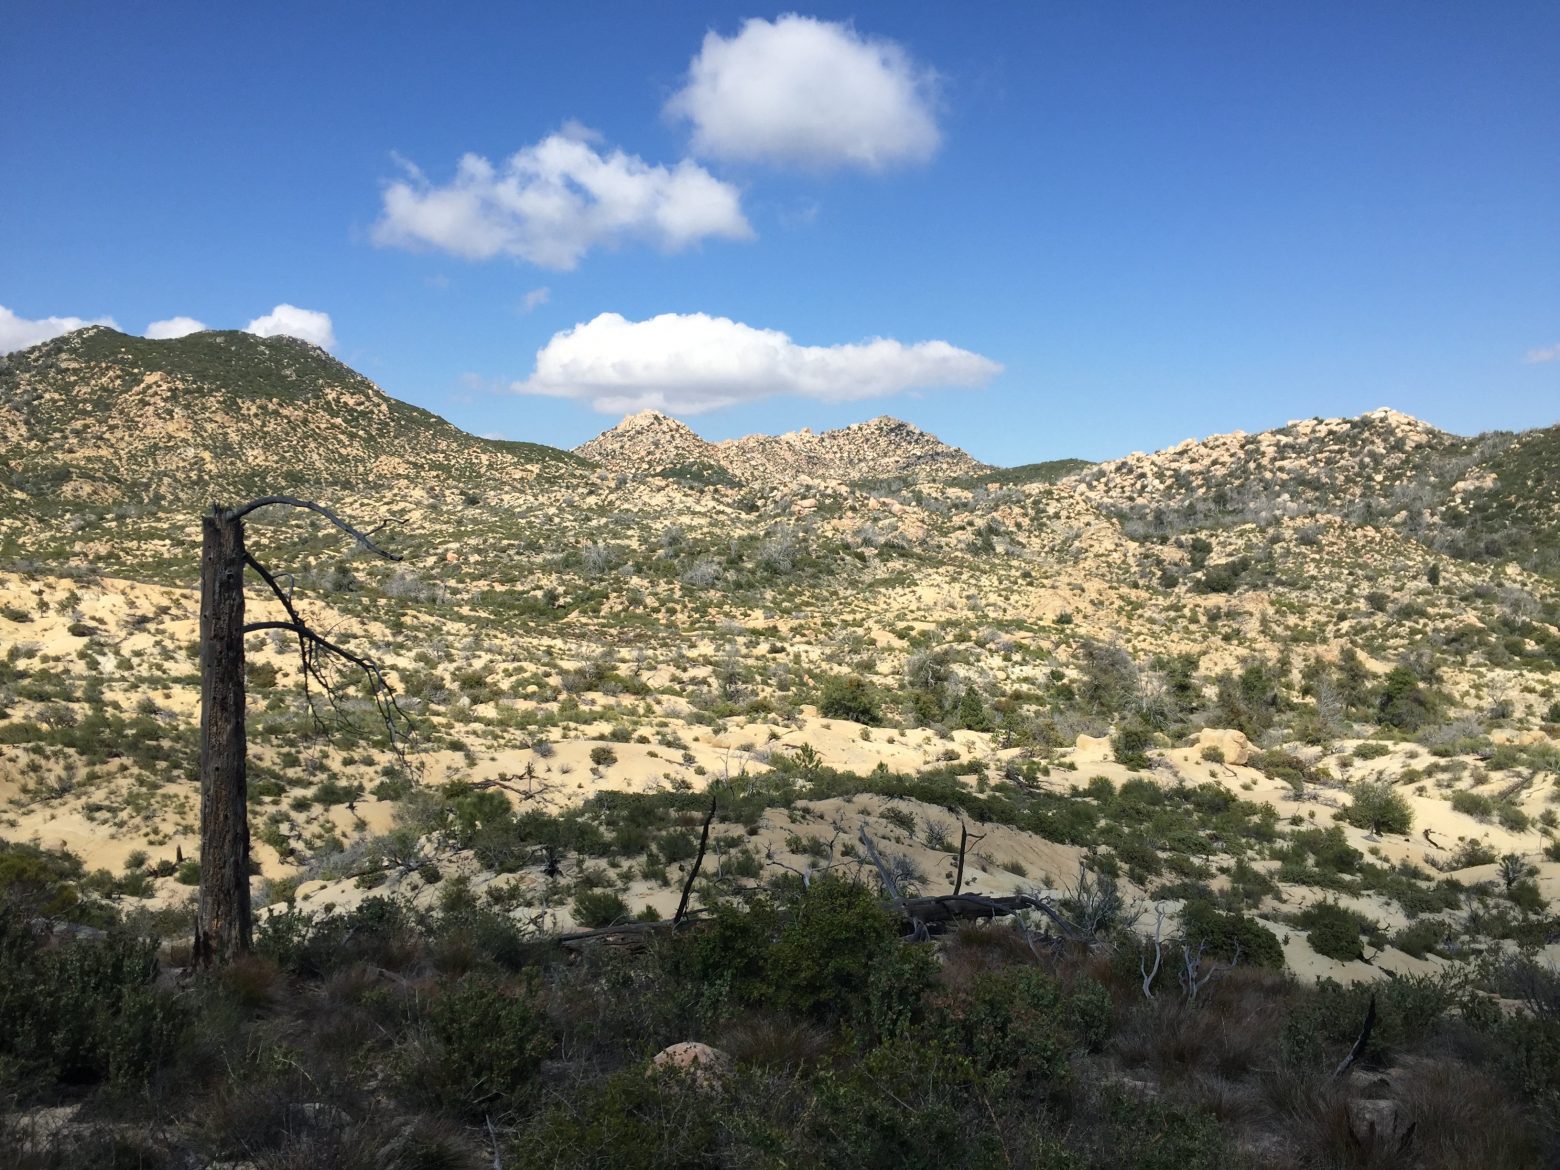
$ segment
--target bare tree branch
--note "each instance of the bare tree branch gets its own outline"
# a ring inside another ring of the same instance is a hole
[[[245,634],[270,630],[281,630],[293,633],[299,638],[305,680],[311,677],[320,684],[340,719],[340,710],[335,690],[326,679],[320,665],[320,652],[330,654],[362,670],[369,679],[375,703],[390,739],[391,748],[399,753],[411,725],[411,720],[400,708],[391,685],[377,662],[354,653],[320,635],[301,620],[287,622],[267,621],[248,623],[242,628]]]
[[[970,844],[980,843],[987,834],[982,834],[972,839],[969,837],[966,824],[961,819],[960,824],[961,832],[956,877],[953,889],[955,896],[961,892],[967,849]]]
[[[677,911],[672,921],[674,926],[680,924],[684,919],[694,883],[697,877],[705,855],[709,838],[710,828],[716,812],[717,804],[716,796],[712,791],[709,811],[704,821],[698,850],[683,888]]]
[[[1361,1031],[1350,1052],[1337,1067],[1332,1075],[1336,1079],[1341,1078],[1364,1054],[1376,1022],[1376,996],[1371,995]]]
[[[863,823],[859,828],[858,836],[867,851],[869,859],[877,871],[885,892],[895,904],[903,902],[902,894],[888,867],[885,865]]]
[[[1156,907],[1156,920],[1152,943],[1154,958],[1152,969],[1147,968],[1146,955],[1140,954],[1140,973],[1142,977],[1142,989],[1146,998],[1152,1000],[1154,996],[1152,986],[1161,968],[1163,959],[1163,948],[1162,931],[1165,915],[1163,905]]]
[[[309,510],[321,515],[350,536],[363,548],[389,560],[398,562],[402,560],[402,556],[387,551],[373,541],[372,535],[389,523],[401,523],[398,519],[388,520],[366,534],[343,519],[330,509],[316,502],[288,496],[265,496],[228,510],[222,514],[229,521],[238,520],[259,509],[270,506],[288,506]]]

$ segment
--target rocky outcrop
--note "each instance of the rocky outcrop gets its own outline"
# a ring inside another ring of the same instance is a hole
[[[1065,480],[1089,501],[1125,517],[1149,519],[1179,528],[1215,523],[1262,522],[1326,511],[1357,520],[1386,519],[1399,510],[1424,508],[1444,493],[1443,479],[1458,474],[1450,460],[1466,442],[1401,412],[1384,408],[1354,418],[1310,419],[1256,434],[1239,431],[1193,440],[1150,454],[1139,452],[1089,468]]]
[[[632,474],[652,473],[688,466],[717,467],[732,478],[753,484],[783,485],[805,480],[841,482],[889,479],[942,479],[979,474],[987,468],[963,451],[950,446],[910,423],[884,416],[842,428],[815,433],[809,428],[777,436],[753,435],[710,444],[682,423],[652,409],[631,415],[574,452],[609,469]]]
[[[628,416],[615,426],[575,449],[574,453],[612,470],[640,474],[681,466],[719,463],[715,446],[701,438],[685,424],[657,411],[647,409]]]

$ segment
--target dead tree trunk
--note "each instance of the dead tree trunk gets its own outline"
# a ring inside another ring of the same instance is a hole
[[[200,655],[202,681],[200,742],[201,832],[199,902],[195,944],[196,962],[204,966],[248,953],[251,943],[245,725],[244,652],[244,594],[245,551],[243,523],[218,505],[204,518],[201,570]]]
[[[709,811],[704,821],[697,853],[684,885],[677,910],[672,921],[674,926],[680,924],[686,916],[690,897],[707,849],[711,825],[717,810],[717,796],[712,792]]]
[[[389,560],[401,560],[328,509],[312,501],[270,495],[230,509],[215,505],[204,519],[201,570],[200,649],[202,681],[200,734],[201,836],[199,901],[194,946],[195,962],[202,966],[224,963],[248,953],[253,940],[249,883],[250,845],[247,810],[244,635],[258,631],[281,630],[296,636],[306,698],[312,679],[336,707],[336,694],[324,664],[333,658],[365,672],[394,749],[405,719],[378,664],[322,637],[308,625],[295,606],[290,589],[245,549],[244,517],[263,507],[285,506],[308,510],[325,517],[366,549]],[[289,620],[244,623],[245,568],[254,570],[286,612]]]

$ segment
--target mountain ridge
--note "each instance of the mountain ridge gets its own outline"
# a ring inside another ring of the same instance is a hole
[[[290,337],[260,337],[240,331],[205,331],[176,339],[151,340],[93,325],[0,358],[0,453],[13,490],[105,503],[151,495],[172,498],[203,494],[239,494],[263,488],[395,479],[436,472],[464,477],[528,475],[542,464],[575,461],[568,453],[533,445],[509,444],[472,436],[430,412],[391,397],[367,378],[313,344]]]
[[[1560,426],[1463,438],[1388,407],[1350,418],[1306,419],[1252,434],[1236,430],[1091,465],[1063,460],[1008,469],[992,468],[910,423],[886,415],[834,429],[708,441],[677,419],[655,410],[636,412],[572,451],[482,438],[394,397],[317,346],[292,338],[212,331],[155,341],[92,325],[0,358],[0,489],[12,497],[107,505],[160,500],[203,505],[214,498],[281,489],[312,490],[424,480],[472,492],[530,481],[535,475],[598,472],[676,480],[699,488],[931,482],[976,487],[1053,483],[1115,518],[1131,538],[1162,543],[1188,533],[1331,514],[1352,523],[1389,526],[1445,555],[1474,560],[1514,560],[1543,573],[1560,573]]]
[[[1152,453],[1137,452],[1085,468],[1060,481],[1117,519],[1138,539],[1163,540],[1183,532],[1324,515],[1395,528],[1448,555],[1475,560],[1512,559],[1544,573],[1560,570],[1560,426],[1462,437],[1385,406],[1352,418],[1309,419],[1250,434],[1240,430],[1186,441]]]

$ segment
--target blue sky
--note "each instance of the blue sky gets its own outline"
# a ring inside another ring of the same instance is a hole
[[[608,411],[664,402],[708,437],[837,425],[889,412],[999,464],[1153,449],[1196,435],[1393,406],[1460,433],[1560,420],[1560,12],[1554,3],[811,5],[800,13],[705,4],[448,5],[12,3],[1,40],[0,340],[34,337],[50,318],[111,319],[129,332],[180,316],[216,327],[317,331],[326,313],[335,353],[394,393],[476,431],[572,447],[616,420]],[[464,154],[489,163],[456,179]]]

